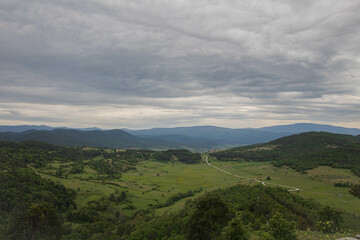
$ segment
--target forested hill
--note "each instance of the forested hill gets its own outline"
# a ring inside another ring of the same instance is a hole
[[[308,132],[281,138],[264,144],[260,144],[243,147],[233,148],[228,150],[211,153],[211,155],[221,161],[272,161],[275,166],[281,166],[285,165],[300,171],[304,171],[319,166],[330,166],[338,168],[345,168],[350,169],[358,176],[360,176],[360,136],[356,136],[337,134],[322,132]]]
[[[29,140],[34,140],[52,144],[74,146],[90,146],[95,147],[118,148],[128,148],[151,149],[158,149],[181,148],[178,144],[168,141],[149,139],[145,139],[134,136],[122,130],[113,130],[103,131],[97,130],[89,131],[85,131],[70,129],[56,129],[52,130],[31,130],[18,133],[10,132],[0,133],[0,140],[18,142]]]

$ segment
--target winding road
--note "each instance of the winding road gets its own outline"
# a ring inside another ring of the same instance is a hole
[[[300,189],[295,187],[284,185],[271,183],[262,181],[252,178],[245,177],[234,174],[220,168],[215,166],[208,162],[208,156],[205,156],[205,158],[206,164],[216,169],[225,173],[241,179],[245,179],[250,180],[261,183],[261,184],[265,186],[269,185],[273,185],[275,186],[287,188],[290,189],[287,191],[300,191]]]

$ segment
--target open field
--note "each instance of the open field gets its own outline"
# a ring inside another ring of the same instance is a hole
[[[70,174],[73,162],[52,162],[44,168],[34,170],[43,177],[63,184],[67,187],[76,190],[77,194],[76,203],[79,208],[86,206],[89,201],[98,200],[120,191],[125,191],[128,197],[126,201],[118,203],[111,203],[109,210],[104,214],[110,216],[116,212],[130,216],[136,211],[142,209],[155,209],[155,215],[161,215],[168,212],[180,210],[189,199],[197,197],[207,192],[221,188],[226,188],[240,183],[254,185],[264,183],[270,187],[277,185],[275,184],[285,185],[301,189],[291,194],[298,194],[306,198],[310,198],[353,214],[360,215],[360,200],[348,194],[349,187],[334,187],[334,183],[342,182],[359,183],[360,179],[348,170],[325,167],[319,167],[309,171],[305,175],[288,168],[277,168],[266,162],[246,162],[242,163],[217,161],[209,157],[211,164],[231,173],[247,178],[242,179],[215,169],[204,162],[200,164],[185,164],[176,161],[172,163],[164,163],[153,161],[141,161],[136,164],[136,169],[121,174],[112,178],[106,174],[101,174],[86,164],[82,173]],[[297,231],[300,240],[308,240],[327,239],[332,240],[342,238],[343,234],[323,234],[318,232],[304,231]],[[193,196],[183,198],[166,207],[155,207],[159,204],[163,204],[170,198],[179,193],[186,193],[190,191],[195,191]],[[258,231],[252,231],[250,239],[258,239]],[[67,174],[61,177],[57,177],[60,168]],[[348,233],[344,236],[351,236],[353,233]],[[262,181],[257,182],[251,179]],[[269,176],[271,180],[266,180]]]
[[[77,201],[78,206],[84,206],[88,201],[97,200],[104,196],[108,196],[118,190],[126,190],[131,200],[117,207],[125,214],[130,214],[135,210],[148,208],[160,203],[164,203],[168,198],[178,193],[185,193],[189,191],[201,191],[192,197],[196,197],[205,192],[227,187],[240,183],[245,184],[260,184],[249,180],[243,180],[217,170],[205,164],[162,163],[151,161],[144,161],[137,164],[136,169],[122,174],[120,179],[109,179],[104,175],[99,174],[88,166],[84,167],[84,172],[79,174],[70,174],[65,178],[59,178],[55,176],[55,171],[63,164],[57,163],[52,163],[46,168],[38,171],[42,176],[62,183],[67,187],[77,190],[78,194]],[[350,195],[347,187],[334,187],[334,182],[344,182],[359,183],[360,179],[348,170],[325,167],[319,167],[304,174],[299,173],[291,169],[274,167],[269,163],[262,163],[248,162],[244,163],[232,162],[220,162],[210,158],[212,164],[225,170],[238,175],[263,181],[273,184],[280,184],[300,188],[299,194],[306,198],[312,198],[321,202],[360,216],[360,200]],[[157,209],[157,214],[180,209],[189,198],[184,198],[167,207]],[[271,180],[265,180],[269,176]]]
[[[75,189],[78,193],[76,202],[79,207],[86,205],[88,201],[100,199],[103,196],[108,196],[118,190],[123,190],[127,192],[130,197],[132,207],[127,207],[130,203],[124,203],[120,206],[125,214],[130,214],[135,210],[148,208],[159,203],[163,203],[170,197],[178,193],[185,193],[189,191],[201,191],[193,196],[196,197],[205,192],[238,184],[240,180],[229,176],[225,176],[221,174],[215,169],[209,167],[205,164],[162,163],[151,161],[144,161],[137,164],[136,169],[122,174],[121,178],[117,179],[111,179],[99,174],[94,170],[87,166],[84,168],[84,172],[79,174],[68,174],[66,178],[59,178],[55,176],[56,170],[63,164],[57,163],[52,163],[49,167],[38,170],[34,168],[42,177],[50,179],[56,182],[60,182],[69,188]],[[157,209],[159,214],[171,210],[180,209],[188,198],[177,201],[173,206]],[[67,163],[63,169],[67,169],[66,167]]]
[[[274,184],[280,184],[300,188],[299,194],[303,197],[316,199],[318,201],[323,203],[346,211],[360,216],[360,199],[358,199],[348,193],[349,188],[343,187],[334,187],[334,182],[346,182],[359,183],[360,179],[349,170],[343,169],[336,169],[328,167],[319,167],[309,171],[307,174],[302,174],[291,169],[287,168],[277,168],[266,162],[256,163],[220,162],[210,158],[212,164],[225,170],[238,175],[263,181]],[[268,176],[272,179],[269,181],[265,180]],[[218,174],[222,174],[220,170]]]

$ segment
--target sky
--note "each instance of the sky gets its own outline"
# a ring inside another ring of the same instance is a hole
[[[274,0],[270,1],[242,0],[76,0],[0,0],[0,125],[43,124],[53,126],[119,128],[142,128],[211,125],[235,128],[257,127],[304,122],[308,122],[360,128],[360,0]]]

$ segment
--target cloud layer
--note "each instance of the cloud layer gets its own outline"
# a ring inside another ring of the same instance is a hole
[[[329,123],[360,128],[360,15],[360,2],[355,0],[291,1],[280,0],[276,1],[190,0],[143,0],[135,1],[113,0],[46,1],[42,0],[19,1],[15,0],[2,0],[0,6],[0,124],[42,123],[82,127],[93,126],[108,128],[128,127],[139,128],[162,126],[184,126],[210,124],[233,127],[251,127],[294,122],[308,122]]]

